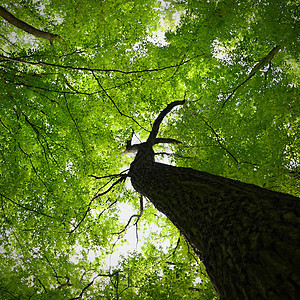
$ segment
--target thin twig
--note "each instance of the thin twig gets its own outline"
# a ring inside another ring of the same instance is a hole
[[[194,157],[187,156],[183,156],[175,153],[159,152],[155,152],[154,155],[165,155],[177,157],[185,159],[191,159]]]
[[[114,233],[115,234],[119,235],[127,230],[128,226],[130,225],[131,221],[133,218],[137,218],[137,219],[134,224],[134,226],[136,226],[141,217],[142,217],[144,208],[143,205],[143,197],[144,196],[140,195],[140,213],[138,214],[132,215],[129,219],[126,225],[120,232]]]
[[[259,63],[255,65],[251,71],[249,76],[240,84],[233,90],[223,103],[221,108],[225,108],[224,107],[228,101],[234,94],[237,90],[248,82],[257,72],[259,70],[265,66],[266,64],[271,62],[274,56],[281,48],[281,46],[276,46],[269,52],[267,56],[262,59]]]
[[[239,162],[236,158],[229,150],[224,147],[220,140],[220,137],[219,136],[212,126],[203,118],[203,120],[205,123],[211,130],[214,134],[218,143],[222,149],[226,151],[235,161],[238,165],[239,163]]]
[[[17,58],[13,58],[2,55],[0,55],[0,59],[1,58],[5,61],[11,61],[30,65],[39,66],[46,66],[66,69],[79,71],[96,72],[105,72],[110,73],[112,72],[119,73],[127,75],[130,74],[145,73],[162,71],[167,69],[176,68],[181,65],[183,65],[196,58],[200,56],[201,55],[198,55],[183,62],[179,64],[158,68],[149,69],[137,70],[127,71],[115,69],[106,69],[94,68],[78,67],[68,66],[56,64],[49,63],[38,61],[40,62],[34,62],[24,61]]]
[[[96,179],[110,178],[114,177],[112,178],[124,176],[123,172],[124,173],[126,172],[130,169],[129,168],[125,170],[124,170],[118,174],[114,174],[102,176],[99,177],[94,175],[89,175],[87,176],[92,177]]]
[[[73,116],[70,111],[69,106],[66,95],[65,96],[65,92],[63,95],[65,100],[67,110],[71,118],[71,119],[73,122],[78,133],[82,144],[83,150],[86,156],[86,153],[85,146],[82,135],[80,131],[77,123],[73,117]]]
[[[53,217],[42,212],[37,211],[33,209],[23,205],[17,202],[6,196],[1,193],[0,192],[0,196],[1,196],[6,199],[18,206],[28,211],[34,212],[34,213],[42,215],[49,218],[53,219]]]
[[[88,205],[88,207],[84,214],[82,218],[79,222],[69,233],[70,236],[74,231],[76,231],[77,229],[82,223],[85,219],[88,213],[91,209],[91,205],[95,199],[99,198],[99,197],[104,195],[111,191],[113,187],[119,183],[123,182],[126,179],[127,175],[124,175],[116,181],[105,191],[101,193],[94,196],[91,200]],[[102,187],[103,188],[106,184]],[[109,183],[111,181],[110,179]]]
[[[69,299],[69,300],[73,300],[82,298],[83,295],[86,290],[92,285],[93,285],[95,280],[99,277],[109,277],[111,278],[121,272],[119,271],[115,271],[114,273],[110,274],[99,274],[93,278],[91,282],[84,287],[79,295],[80,296],[78,296],[74,298]]]
[[[128,118],[135,122],[138,126],[144,130],[149,132],[149,130],[148,130],[142,126],[132,117],[127,115],[122,112],[121,111],[118,107],[115,102],[112,98],[107,92],[108,91],[104,89],[96,75],[95,75],[93,71],[91,71],[91,72],[93,76],[96,80],[98,84],[103,91],[110,100],[114,106],[117,110],[120,115]]]

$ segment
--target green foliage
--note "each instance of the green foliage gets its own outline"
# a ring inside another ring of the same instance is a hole
[[[130,217],[124,217],[124,208],[131,206],[136,215],[140,213],[139,198],[126,183],[118,184],[108,193],[96,198],[95,196],[110,187],[117,178],[95,179],[92,175],[100,177],[119,173],[128,167],[132,159],[121,154],[134,129],[136,137],[145,138],[158,112],[172,101],[186,99],[186,104],[171,114],[161,128],[160,136],[179,139],[183,144],[172,147],[172,162],[179,166],[186,166],[299,196],[299,112],[298,87],[299,81],[297,19],[297,1],[169,1],[163,7],[159,1],[26,1],[10,1],[0,1],[1,5],[18,18],[37,28],[61,36],[53,44],[29,35],[0,18],[0,112],[0,160],[1,164],[0,205],[0,299],[72,299],[78,297],[88,299],[216,299],[216,295],[204,269],[187,244],[171,223],[158,213],[151,203],[144,203],[143,213],[137,224],[137,232],[147,236],[140,250],[124,256],[116,265],[108,266],[109,256],[126,243],[125,231],[121,233]],[[278,44],[282,49],[250,78],[255,67]],[[152,39],[162,28],[160,19],[164,20],[168,29],[165,41]],[[174,19],[180,15],[180,22]],[[134,216],[130,226],[136,221]]]

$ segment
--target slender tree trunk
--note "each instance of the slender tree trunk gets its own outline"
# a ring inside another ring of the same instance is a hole
[[[52,45],[54,39],[60,39],[59,36],[51,33],[39,30],[17,18],[5,9],[4,7],[0,6],[0,16],[2,16],[6,21],[22,30],[27,32],[39,38],[41,38],[49,40]]]
[[[192,169],[175,167],[154,162],[148,146],[146,152],[139,151],[131,167],[129,174],[134,188],[140,193],[146,197],[177,226],[203,261],[209,275],[221,298],[230,300],[265,299],[271,300],[300,299],[300,199],[293,196],[264,189],[254,185],[239,182]]]

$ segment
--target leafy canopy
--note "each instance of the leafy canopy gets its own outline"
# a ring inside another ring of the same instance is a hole
[[[1,184],[0,189],[0,252],[0,299],[182,299],[216,299],[216,295],[202,265],[174,226],[145,199],[141,208],[139,197],[126,182],[114,186],[108,193],[104,193],[118,177],[96,178],[120,173],[128,167],[133,158],[122,155],[126,142],[134,131],[134,138],[145,139],[158,112],[172,101],[186,99],[186,104],[171,114],[161,128],[160,136],[180,140],[183,144],[156,151],[173,153],[169,162],[179,166],[189,167],[296,195],[299,190],[299,107],[298,99],[299,69],[298,63],[298,1],[167,1],[94,1],[16,1],[0,1],[1,5],[17,18],[37,28],[60,36],[52,45],[46,40],[38,39],[0,18],[0,87],[1,91],[0,140]],[[131,245],[143,234],[148,237],[139,241],[138,248],[110,266],[109,258],[128,238],[129,226],[137,230]],[[167,29],[164,39],[160,34]],[[131,210],[136,216],[130,219]]]

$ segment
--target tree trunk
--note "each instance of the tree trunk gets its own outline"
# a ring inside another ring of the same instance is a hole
[[[300,199],[293,196],[264,189],[257,186],[229,179],[188,168],[175,167],[154,162],[148,146],[148,153],[144,153],[140,150],[131,166],[129,174],[134,188],[140,193],[146,197],[177,226],[202,260],[213,283],[221,298],[230,300],[237,299],[269,300],[300,299]]]

